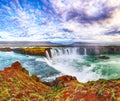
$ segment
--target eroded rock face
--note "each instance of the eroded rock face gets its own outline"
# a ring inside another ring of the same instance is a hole
[[[23,68],[21,64],[18,61],[14,63],[9,67],[2,71],[0,71],[0,101],[120,101],[120,79],[112,80],[107,80],[101,79],[97,81],[92,81],[85,83],[81,83],[77,81],[76,77],[74,77],[67,75],[56,78],[54,81],[50,82],[44,82],[44,83],[35,75],[29,76],[29,72],[24,68]]]

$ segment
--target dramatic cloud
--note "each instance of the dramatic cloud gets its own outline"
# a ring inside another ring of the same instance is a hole
[[[120,15],[120,0],[77,0],[73,2],[73,0],[0,0],[0,40],[25,40],[40,41],[44,40],[48,41],[65,41],[70,40],[74,41],[101,42],[109,42],[120,41],[120,19],[119,21]]]

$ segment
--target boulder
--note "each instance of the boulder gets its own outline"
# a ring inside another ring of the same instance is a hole
[[[20,62],[17,61],[15,62],[11,65],[12,68],[17,69],[21,69],[22,67],[20,63]]]
[[[58,86],[62,87],[63,86],[67,86],[75,83],[78,82],[76,78],[76,77],[71,76],[67,75],[65,75],[60,77],[59,77],[54,80],[51,84],[53,86]]]
[[[109,57],[107,56],[100,56],[97,58],[102,59],[109,59]]]

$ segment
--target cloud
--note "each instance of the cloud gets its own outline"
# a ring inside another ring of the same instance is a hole
[[[71,20],[75,20],[79,22],[80,23],[84,24],[85,23],[90,23],[90,24],[99,22],[100,21],[101,21],[111,18],[112,14],[112,10],[114,9],[110,9],[104,8],[104,10],[100,12],[99,13],[99,14],[92,15],[88,15],[86,11],[81,10],[80,12],[80,10],[76,11],[78,10],[73,10],[67,13],[67,18],[66,19],[67,21]]]
[[[120,35],[120,29],[118,28],[111,28],[110,30],[105,33],[105,35]]]
[[[120,0],[78,0],[74,2],[72,0],[24,0],[0,0],[0,36],[5,39],[8,40],[10,38],[14,40],[55,40],[55,41],[59,40],[63,40],[84,41],[95,41],[93,42],[102,41],[120,41],[119,37],[120,18]],[[6,34],[5,36],[1,33],[3,32]],[[114,28],[118,28],[119,29],[114,29]]]

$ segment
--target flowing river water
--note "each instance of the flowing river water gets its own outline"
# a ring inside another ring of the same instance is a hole
[[[43,80],[48,81],[54,80],[57,77],[63,75],[69,75],[76,76],[79,81],[81,82],[85,82],[95,80],[97,80],[101,78],[108,79],[113,79],[120,78],[120,55],[118,54],[104,54],[104,55],[109,57],[109,59],[101,59],[97,57],[99,56],[91,56],[87,55],[86,50],[85,48],[84,50],[84,54],[80,55],[78,52],[77,48],[68,48],[64,49],[64,50],[59,48],[55,49],[54,48],[51,50],[51,54],[52,56],[51,58],[47,52],[47,57],[39,56],[33,56],[21,54],[16,53],[12,52],[0,52],[0,70],[2,70],[6,67],[10,66],[13,62],[18,61],[22,64],[22,66],[26,68],[30,73],[30,75],[34,74],[38,76]]]

